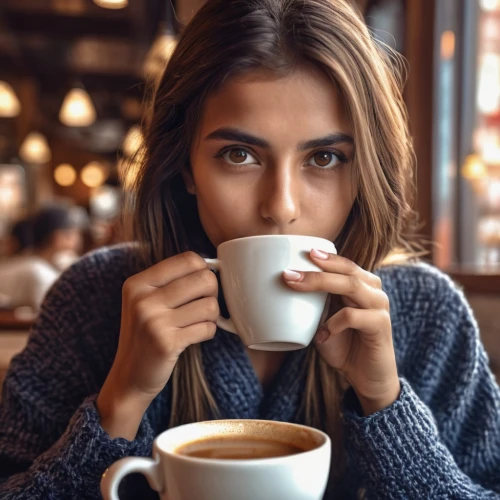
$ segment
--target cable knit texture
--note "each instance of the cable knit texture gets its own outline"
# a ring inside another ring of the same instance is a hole
[[[352,388],[345,394],[343,411],[347,460],[345,491],[328,493],[327,498],[424,499],[500,499],[500,392],[488,367],[488,360],[480,341],[476,322],[462,294],[444,274],[424,263],[386,267],[378,271],[390,300],[394,342],[402,388],[399,399],[391,406],[369,417],[363,417]],[[100,426],[95,399],[113,362],[119,335],[122,285],[126,278],[137,271],[131,247],[120,246],[91,253],[65,273],[50,291],[24,351],[14,358],[5,381],[0,409],[0,496],[1,500],[98,499],[100,476],[113,462],[125,456],[150,455],[154,437],[167,428],[170,414],[171,389],[169,383],[153,402],[144,416],[135,440],[111,439]],[[203,361],[208,381],[223,418],[258,418],[301,422],[299,408],[304,388],[305,350],[290,353],[271,385],[263,391],[243,346],[236,335],[219,330],[214,339],[202,344]],[[132,475],[123,484],[121,498],[157,498],[141,476]]]

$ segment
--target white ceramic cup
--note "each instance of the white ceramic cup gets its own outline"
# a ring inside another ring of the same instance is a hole
[[[283,279],[282,272],[286,269],[301,271],[322,271],[312,261],[309,254],[313,248],[336,254],[335,246],[331,241],[316,237],[296,235],[265,235],[248,237],[227,241],[217,247],[217,259],[205,259],[210,267],[219,271],[225,300],[230,316],[229,320],[220,316],[216,324],[221,328],[237,334],[246,346],[255,350],[284,351],[300,349],[308,346],[316,333],[326,301],[327,293],[321,292],[299,292],[286,285]]]
[[[322,500],[325,491],[330,470],[331,444],[329,437],[321,431],[302,425],[274,421],[252,420],[218,420],[184,425],[165,431],[156,438],[153,445],[153,458],[129,457],[116,462],[102,475],[101,490],[104,500],[118,500],[118,485],[127,474],[139,472],[145,475],[151,487],[159,493],[161,500]],[[241,436],[273,440],[297,446],[306,450],[297,454],[273,458],[247,459],[224,459],[198,458],[179,454],[177,450],[184,445],[203,439],[222,436]]]

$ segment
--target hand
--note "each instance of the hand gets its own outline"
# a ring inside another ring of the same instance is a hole
[[[200,256],[192,252],[187,252],[165,260],[128,279],[123,286],[122,299],[121,329],[116,356],[109,374],[97,399],[97,407],[101,417],[101,424],[110,435],[121,435],[130,439],[134,438],[143,415],[150,403],[165,386],[181,353],[190,345],[210,339],[214,336],[219,309],[217,298],[218,286],[217,279]]]
[[[392,331],[389,310],[389,299],[383,291],[380,278],[373,274],[364,270],[348,259],[316,250],[312,250],[310,254],[312,261],[326,272],[301,272],[285,270],[283,274],[286,284],[297,291],[321,291],[340,296],[344,306],[320,328],[314,339],[317,350],[325,361],[344,375],[355,391],[365,414],[369,415],[390,406],[399,396],[400,388],[392,337]]]

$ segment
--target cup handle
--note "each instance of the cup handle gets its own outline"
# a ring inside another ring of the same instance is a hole
[[[216,322],[217,326],[227,331],[232,333],[237,334],[235,326],[233,322],[230,318],[225,318],[219,315]],[[214,269],[221,272],[222,263],[220,259],[215,259],[203,258],[207,263],[211,269]]]
[[[147,479],[152,489],[160,493],[165,489],[164,481],[160,467],[158,462],[150,458],[140,457],[126,457],[114,463],[103,473],[100,485],[101,492],[103,496],[104,500],[119,500],[118,491],[118,487],[122,479],[129,474],[138,472],[144,475]]]

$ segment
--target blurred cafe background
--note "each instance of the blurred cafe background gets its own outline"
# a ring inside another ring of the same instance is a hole
[[[130,179],[125,178],[123,166],[134,154],[142,140],[140,121],[146,107],[141,103],[165,66],[179,33],[204,0],[0,0],[0,383],[12,356],[22,349],[43,294],[60,272],[88,250],[127,239],[119,224],[121,199]],[[374,34],[406,57],[410,67],[405,92],[418,163],[418,208],[423,222],[422,233],[432,244],[428,260],[451,275],[464,290],[475,312],[493,368],[500,380],[500,257],[500,0],[351,0],[357,2]],[[29,279],[27,269],[36,269],[38,282]]]

